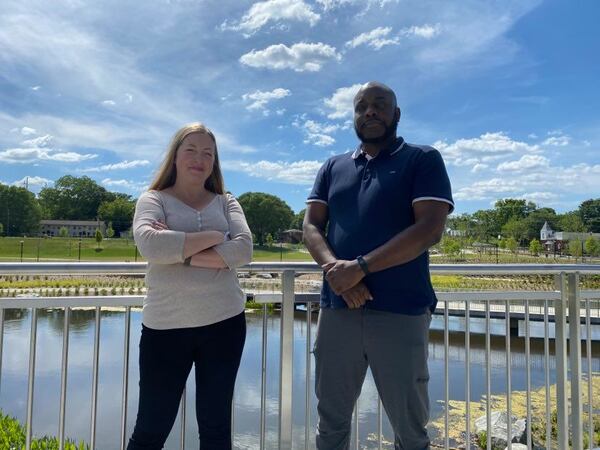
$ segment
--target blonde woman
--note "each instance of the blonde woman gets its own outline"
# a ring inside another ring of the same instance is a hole
[[[141,195],[137,203],[133,227],[136,244],[148,263],[146,279],[147,291],[143,309],[143,325],[140,343],[140,388],[138,414],[134,431],[127,450],[148,449],[162,449],[176,418],[181,397],[191,368],[195,366],[196,396],[196,413],[202,450],[231,450],[231,406],[235,381],[245,340],[246,328],[244,309],[245,297],[239,285],[235,268],[250,262],[252,254],[251,234],[241,207],[234,197],[225,193],[214,134],[201,123],[193,123],[180,129],[174,136],[160,170],[149,190]]]

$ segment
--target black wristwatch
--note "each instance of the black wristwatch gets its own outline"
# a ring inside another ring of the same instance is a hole
[[[364,259],[362,255],[359,255],[356,259],[360,267],[364,273],[365,275],[369,275],[370,273],[367,262]]]

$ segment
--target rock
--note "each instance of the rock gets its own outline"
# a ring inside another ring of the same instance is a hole
[[[269,273],[259,273],[255,275],[257,276],[255,277],[265,279],[271,279],[273,278],[271,274]]]
[[[508,417],[506,412],[495,411],[491,415],[491,440],[492,448],[501,450],[506,448],[508,444],[507,438],[508,422]],[[511,418],[511,442],[525,444],[526,442],[526,419],[518,419],[514,414]],[[478,435],[483,432],[487,432],[487,416],[483,416],[475,420],[475,428]],[[513,444],[513,450],[517,450]]]

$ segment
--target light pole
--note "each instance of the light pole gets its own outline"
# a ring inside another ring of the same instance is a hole
[[[20,262],[23,262],[23,254],[24,246],[24,242],[22,239],[20,242]]]

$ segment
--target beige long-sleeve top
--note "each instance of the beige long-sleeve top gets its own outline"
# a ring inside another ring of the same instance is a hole
[[[134,238],[140,252],[148,262],[146,277],[147,294],[143,306],[143,324],[150,328],[159,329],[185,328],[209,325],[237,315],[244,310],[245,296],[239,285],[236,268],[250,262],[252,257],[252,237],[242,209],[236,199],[230,194],[217,195],[203,210],[196,210],[169,194],[161,191],[147,191],[141,195],[137,202],[133,225]],[[228,269],[210,269],[184,265],[183,253],[185,233],[213,230],[230,233],[230,240],[212,247],[223,259]],[[163,221],[170,229],[157,231],[150,224],[155,220]]]

